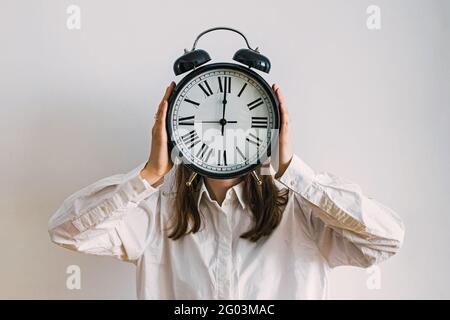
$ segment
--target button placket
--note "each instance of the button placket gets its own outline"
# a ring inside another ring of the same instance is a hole
[[[228,268],[229,270],[228,262],[230,253],[228,248],[226,244],[227,238],[223,237],[220,241],[219,248],[219,259],[218,278],[219,288],[219,299],[226,299],[229,297],[230,285],[229,286],[230,279],[229,274]]]
[[[225,215],[221,215],[219,219],[220,228],[219,242],[218,249],[218,299],[230,299],[231,268],[231,245],[230,247],[231,239],[231,231],[229,223],[229,208],[224,206],[224,210]]]

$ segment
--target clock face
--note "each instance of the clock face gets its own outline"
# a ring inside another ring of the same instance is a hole
[[[261,77],[252,71],[238,65],[221,63],[209,65],[196,70],[183,79],[177,87],[171,98],[167,120],[169,138],[190,167],[201,174],[218,178],[226,178],[239,175],[249,171],[270,155],[270,145],[275,132],[279,125],[279,113],[277,104],[271,89]]]

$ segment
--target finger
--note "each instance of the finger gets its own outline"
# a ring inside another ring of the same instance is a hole
[[[289,115],[286,106],[285,100],[283,96],[279,87],[275,84],[274,83],[273,87],[277,98],[279,102],[280,108],[281,117],[282,125],[282,129],[287,127],[289,123]]]
[[[285,107],[285,101],[280,89],[278,86],[278,85],[275,84],[273,85],[274,91],[280,104],[280,108],[281,106]]]
[[[165,101],[169,101],[168,100],[175,86],[175,83],[172,81],[168,87],[166,89],[163,97],[160,104],[161,104]]]
[[[171,82],[169,86],[166,89],[163,97],[159,104],[157,112],[157,114],[159,114],[162,107],[165,101],[166,102],[167,102],[172,92],[175,85],[174,86],[174,82]],[[157,117],[156,115],[155,117]]]
[[[163,100],[168,100],[175,86],[175,82],[172,81],[167,88],[164,96]]]
[[[164,121],[165,119],[165,114],[162,114],[163,110],[164,109],[165,109],[164,113],[166,113],[168,104],[168,100],[175,86],[175,83],[172,81],[168,87],[167,87],[164,95],[160,103],[157,111],[155,115],[155,121],[159,121],[163,118]]]
[[[286,107],[284,103],[282,103],[281,105],[280,103],[281,118],[282,124],[285,126],[289,125],[289,114]]]
[[[162,101],[159,107],[158,111],[155,115],[155,126],[160,126],[164,128],[165,128],[165,122],[168,106],[168,101],[166,100],[164,101]]]
[[[158,120],[160,123],[163,130],[165,130],[165,125],[168,106],[168,102],[166,101],[165,101],[162,106],[160,112],[158,119]]]

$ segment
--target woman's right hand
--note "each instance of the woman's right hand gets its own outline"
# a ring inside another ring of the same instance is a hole
[[[157,113],[155,115],[155,121],[152,130],[152,139],[149,159],[145,167],[140,172],[141,177],[147,180],[150,185],[154,185],[168,172],[169,172],[173,165],[168,150],[168,139],[166,129],[166,117],[168,106],[168,100],[175,86],[175,82],[172,82],[167,88],[161,102],[160,102]]]

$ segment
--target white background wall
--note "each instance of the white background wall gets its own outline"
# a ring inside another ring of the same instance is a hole
[[[449,153],[450,64],[450,2],[417,0],[267,1],[214,1],[36,0],[0,0],[0,298],[135,298],[134,266],[111,259],[87,256],[66,251],[51,244],[47,232],[47,219],[69,194],[105,176],[127,171],[147,158],[152,117],[163,90],[173,77],[172,63],[204,28],[221,25],[232,26],[242,30],[272,61],[273,67],[267,81],[279,83],[284,92],[295,128],[295,151],[318,171],[326,170],[359,183],[367,194],[394,208],[406,222],[406,236],[404,246],[399,255],[381,265],[381,289],[369,290],[366,285],[369,274],[357,268],[343,268],[333,271],[331,279],[331,298],[449,298],[450,240]],[[233,34],[219,33],[201,40],[200,44],[218,61],[228,60],[244,43]],[[78,264],[82,271],[82,289],[70,291],[65,286],[67,265]],[[81,31],[69,31],[66,27],[66,9],[71,3],[81,7]],[[366,8],[372,3],[381,7],[381,30],[371,31],[366,28]]]

